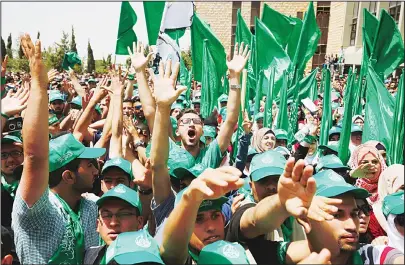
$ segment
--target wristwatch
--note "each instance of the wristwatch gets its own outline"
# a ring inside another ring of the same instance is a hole
[[[152,194],[153,190],[152,188],[145,190],[141,190],[139,187],[138,189],[139,193],[141,193],[143,195],[148,195]]]
[[[230,88],[233,89],[241,89],[241,85],[231,85]]]
[[[134,145],[134,150],[136,151],[138,147],[142,146],[143,148],[145,144],[142,140],[139,140],[135,142]]]

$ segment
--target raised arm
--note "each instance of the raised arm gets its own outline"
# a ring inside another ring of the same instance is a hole
[[[134,89],[133,85],[137,82],[133,79],[131,80],[129,79],[128,78],[126,86],[124,99],[130,99],[128,100],[132,99],[133,95],[133,91]]]
[[[48,106],[47,87],[48,79],[45,67],[42,61],[41,46],[40,40],[37,40],[35,46],[32,42],[29,35],[25,34],[21,39],[21,44],[25,55],[29,60],[31,76],[32,75],[30,96],[29,96],[27,109],[23,125],[23,130],[24,140],[23,144],[24,154],[24,167],[19,187],[22,199],[26,202],[29,207],[33,206],[39,199],[48,187],[49,169],[49,140],[48,117]]]
[[[228,58],[227,64],[230,74],[230,88],[228,97],[227,112],[227,116],[225,121],[221,129],[217,138],[220,149],[222,153],[226,151],[229,145],[235,126],[238,121],[239,112],[241,101],[241,96],[240,77],[241,73],[245,66],[250,55],[250,50],[248,53],[248,45],[244,48],[243,41],[239,49],[238,44],[236,42],[233,59],[230,61],[230,54],[228,54]]]
[[[111,135],[112,120],[113,114],[113,105],[110,100],[109,105],[109,110],[107,115],[106,120],[104,124],[102,136],[101,137],[97,142],[94,147],[101,148],[106,148],[109,141],[110,141]]]
[[[13,95],[11,94],[12,90],[9,90],[6,96],[2,99],[1,100],[1,127],[2,133],[7,120],[15,115],[20,113],[27,107],[27,103],[29,96],[29,89],[27,88],[22,87]],[[7,116],[8,118],[5,117]]]
[[[166,198],[170,196],[171,190],[171,186],[167,163],[169,155],[169,139],[168,130],[170,123],[170,108],[173,103],[186,88],[182,87],[181,89],[175,90],[175,83],[179,69],[179,62],[175,65],[173,73],[171,73],[171,61],[169,60],[166,64],[166,70],[163,69],[163,62],[160,63],[159,70],[159,78],[155,77],[154,73],[150,71],[154,84],[153,94],[157,105],[154,124],[155,129],[152,134],[152,139],[150,156],[152,172],[152,182],[155,202],[158,204],[162,203]]]
[[[153,97],[149,88],[148,81],[146,75],[146,69],[151,58],[153,53],[149,53],[145,58],[144,53],[144,45],[139,41],[137,45],[134,41],[133,46],[133,54],[128,47],[129,52],[131,55],[132,67],[134,67],[138,84],[138,89],[143,111],[149,127],[151,133],[153,132],[153,128],[155,116],[156,108],[155,101]]]
[[[72,85],[77,94],[83,98],[86,94],[86,92],[80,84],[77,78],[74,73],[73,69],[70,68],[69,72],[69,76],[71,80]]]

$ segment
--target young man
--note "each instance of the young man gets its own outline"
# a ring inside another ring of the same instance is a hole
[[[287,135],[288,135],[286,131],[282,129],[278,129],[274,130],[276,141],[275,148],[279,146],[286,147],[287,147],[287,142],[288,138]]]
[[[66,134],[50,141],[49,146],[47,85],[48,81],[41,55],[41,45],[38,39],[35,47],[27,34],[21,38],[21,43],[24,53],[30,62],[31,84],[30,96],[23,126],[23,135],[29,136],[24,139],[24,166],[19,186],[17,190],[13,207],[12,219],[12,227],[14,231],[17,254],[21,263],[26,264],[62,263],[77,264],[82,263],[84,249],[98,243],[98,238],[95,232],[95,221],[97,217],[97,206],[92,202],[81,198],[82,193],[92,190],[94,180],[97,175],[97,170],[91,160],[104,154],[105,149],[87,148],[75,139],[72,134]]]
[[[125,99],[123,102],[123,115],[127,116],[131,118],[133,118],[134,114],[134,110],[133,103],[131,99]]]
[[[59,119],[64,118],[63,113],[65,105],[64,98],[62,94],[57,90],[51,90],[49,94],[49,106],[51,113],[55,114],[57,117]]]
[[[85,256],[82,264],[107,264],[102,262],[102,261],[106,259],[106,251],[108,246],[110,246],[113,241],[117,239],[118,235],[124,232],[138,231],[143,228],[142,206],[137,192],[119,183],[119,185],[108,191],[97,201],[98,210],[97,227],[97,231],[102,239],[105,243],[105,245],[101,246],[92,247],[86,250]]]
[[[304,162],[299,160],[295,165],[293,157],[287,163],[279,181],[277,194],[264,199],[257,204],[251,203],[240,207],[234,214],[226,230],[223,216],[219,211],[219,205],[227,200],[222,195],[243,185],[243,179],[239,179],[241,172],[234,167],[223,167],[216,169],[208,169],[196,179],[191,182],[190,186],[177,196],[176,205],[166,224],[161,252],[162,259],[168,264],[185,264],[187,260],[190,260],[189,255],[197,257],[204,246],[217,241],[225,239],[230,242],[238,242],[247,246],[258,264],[268,264],[276,259],[279,244],[265,239],[264,235],[280,226],[282,222],[290,216],[307,220],[307,212],[316,189],[315,182],[312,177],[312,167],[305,167]],[[308,223],[303,221],[306,231],[310,230]]]

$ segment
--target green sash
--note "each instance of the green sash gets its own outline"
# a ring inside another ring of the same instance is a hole
[[[57,250],[49,260],[48,264],[82,264],[83,262],[85,246],[84,241],[84,233],[80,221],[80,216],[82,209],[82,200],[80,201],[79,214],[77,215],[62,198],[55,194],[61,203],[65,212],[69,215],[69,221],[66,226],[66,230],[63,236],[62,241]]]
[[[285,220],[281,226],[281,229],[283,234],[284,242],[291,242],[291,236],[293,231],[293,227],[294,217],[291,216]]]
[[[1,177],[1,189],[4,191],[8,192],[13,199],[15,198],[15,193],[18,187],[19,183],[19,181],[18,180],[14,180],[11,184],[7,183],[7,182],[2,174]]]
[[[350,264],[355,265],[362,265],[364,264],[363,259],[362,260],[360,253],[359,255],[358,251],[355,251],[355,253],[353,253],[351,262],[353,262]]]

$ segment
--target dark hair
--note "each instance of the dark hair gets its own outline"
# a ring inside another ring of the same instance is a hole
[[[14,243],[11,234],[10,230],[3,226],[1,226],[1,259],[2,259],[7,255],[14,254],[15,252],[14,247]]]
[[[178,116],[177,120],[180,120],[184,114],[191,113],[192,113],[200,117],[203,122],[204,120],[201,115],[197,113],[194,109],[188,108],[184,109],[183,112],[182,110]]]
[[[49,173],[49,187],[52,188],[56,187],[61,181],[62,179],[62,175],[64,171],[68,170],[73,172],[77,172],[80,163],[80,159],[74,159],[74,160],[70,162],[64,166],[54,171]]]
[[[394,220],[394,223],[400,226],[404,227],[405,221],[405,214],[403,213],[398,215],[397,215]]]
[[[131,99],[125,99],[124,98],[123,103],[128,102],[133,103],[135,102]]]

